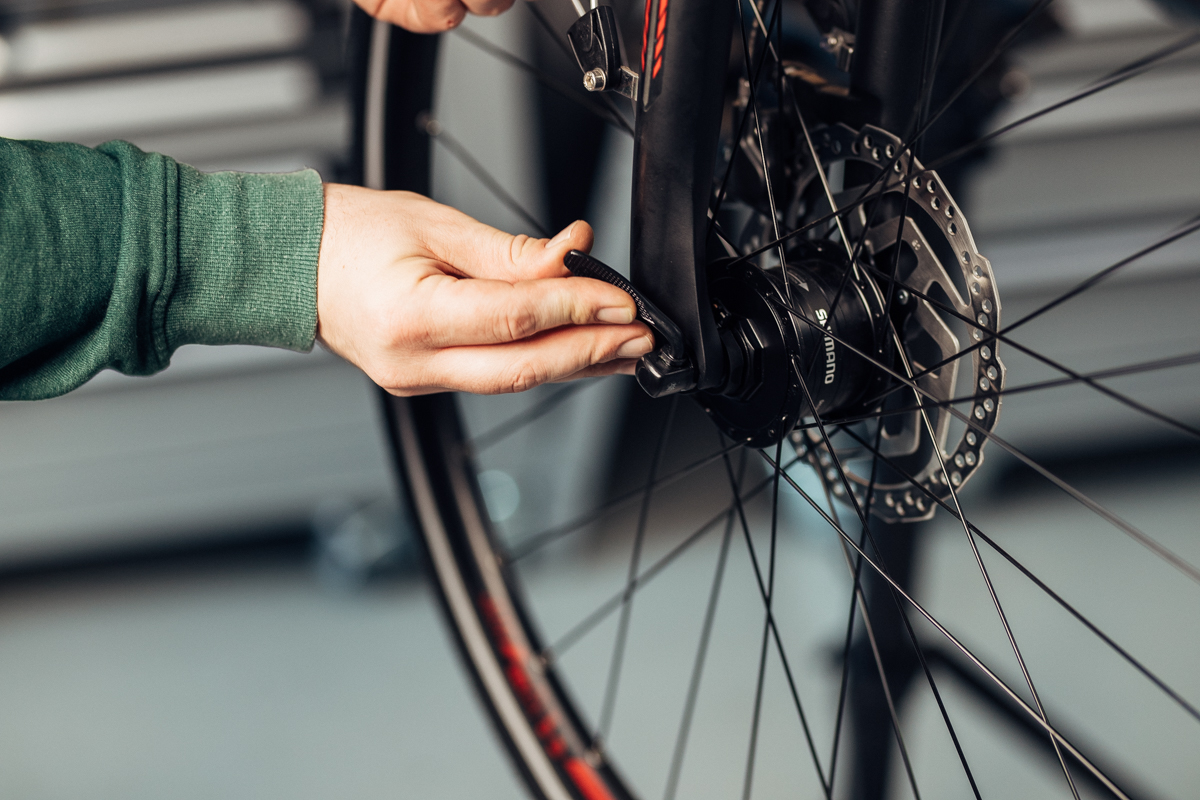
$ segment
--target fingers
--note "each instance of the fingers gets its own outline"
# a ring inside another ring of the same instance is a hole
[[[430,255],[453,268],[454,272],[471,277],[512,281],[569,276],[563,262],[565,255],[574,248],[589,253],[594,237],[591,226],[585,221],[576,221],[550,239],[537,239],[522,235],[512,235],[491,227],[449,207],[440,206],[424,214],[419,233]]]
[[[585,278],[557,278],[509,283],[504,281],[472,279],[460,280],[432,274],[417,285],[406,328],[423,332],[422,346],[435,348],[512,342],[565,325],[589,325],[600,323],[627,326],[635,320],[636,308],[629,294],[604,282]]]
[[[468,12],[481,16],[495,16],[509,9],[513,4],[513,0],[421,0],[355,0],[372,16],[400,26],[415,33],[438,33],[457,27],[462,21]]]
[[[612,375],[634,375],[638,361],[638,359],[615,359],[608,362],[591,366],[571,375],[556,380],[555,383],[563,383],[587,378],[604,377]]]
[[[485,394],[525,391],[544,383],[592,374],[607,374],[609,370],[595,366],[617,361],[611,368],[612,373],[626,369],[630,361],[650,351],[653,346],[652,337],[642,325],[629,326],[580,326],[553,330],[510,344],[451,348],[437,352],[427,363],[421,386],[402,392],[415,394],[446,389]]]
[[[470,13],[481,16],[494,16],[508,10],[513,4],[513,0],[465,0],[466,5]]]

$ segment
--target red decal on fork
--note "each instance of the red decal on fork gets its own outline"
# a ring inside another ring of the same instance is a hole
[[[646,0],[645,5],[645,13],[642,44],[641,67],[643,75],[647,75],[649,63],[649,43],[651,15],[653,0]]]
[[[653,68],[651,74],[652,79],[657,78],[662,66],[664,49],[667,18],[667,11],[670,0],[659,0],[655,40]]]
[[[658,80],[663,64],[669,0],[646,0],[645,6],[641,62],[642,72],[642,91],[643,107],[648,107],[661,90],[661,81]]]

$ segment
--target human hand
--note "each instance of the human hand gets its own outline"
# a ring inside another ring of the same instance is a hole
[[[590,250],[593,234],[587,222],[576,222],[550,240],[508,235],[451,208],[413,193],[376,191],[347,185],[325,184],[325,214],[317,276],[318,337],[333,351],[355,364],[386,391],[403,396],[450,390],[489,394],[522,391],[546,382],[622,372],[632,374],[637,358],[653,349],[653,337],[644,325],[633,322],[636,307],[628,294],[604,282],[569,276],[562,259],[571,249]]]
[[[509,9],[514,0],[354,0],[372,16],[399,26],[416,33],[437,33],[457,27],[468,13],[484,16],[495,16]]]

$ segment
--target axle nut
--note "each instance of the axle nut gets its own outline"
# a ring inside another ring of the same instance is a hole
[[[601,69],[597,68],[586,71],[583,77],[583,83],[586,90],[592,92],[603,91],[606,86],[606,73]]]

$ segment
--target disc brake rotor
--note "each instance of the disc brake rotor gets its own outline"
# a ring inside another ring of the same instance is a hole
[[[788,434],[798,457],[811,464],[829,495],[849,502],[848,492],[874,515],[888,521],[930,519],[939,500],[945,501],[974,474],[983,461],[983,447],[998,418],[1005,371],[989,333],[999,328],[1000,304],[990,263],[979,253],[965,219],[936,172],[924,168],[892,133],[868,125],[857,131],[841,123],[813,129],[812,140],[831,192],[828,196],[805,143],[797,152],[788,184],[795,190],[783,220],[785,230],[795,230],[831,212],[829,195],[837,209],[845,209],[842,228],[852,248],[862,241],[853,266],[832,224],[812,230],[811,240],[788,243],[786,280],[775,249],[762,253],[755,266],[738,260],[713,266],[709,288],[730,356],[730,386],[697,397],[716,423],[731,437],[761,448]],[[770,217],[750,204],[734,202],[723,217],[741,249],[774,239]],[[738,149],[754,169],[764,175],[756,142],[742,141]],[[959,356],[964,338],[969,346],[970,373],[962,366],[969,354]]]

